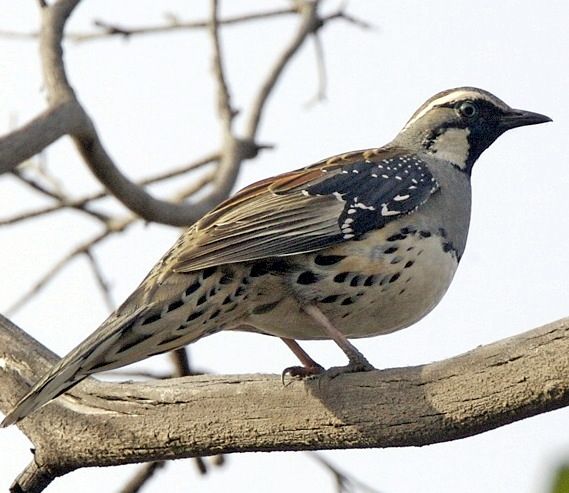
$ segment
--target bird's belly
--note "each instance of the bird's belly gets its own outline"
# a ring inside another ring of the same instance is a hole
[[[415,235],[401,235],[400,239],[378,247],[373,237],[365,240],[337,246],[308,256],[302,264],[311,268],[293,273],[293,282],[288,288],[295,295],[284,298],[269,311],[250,318],[250,323],[260,331],[273,335],[298,339],[325,339],[322,329],[302,311],[302,304],[314,303],[344,335],[354,338],[367,337],[392,332],[406,327],[421,319],[436,306],[450,285],[458,264],[456,255],[444,247],[444,239],[433,234],[425,238]],[[331,265],[318,265],[338,258],[343,259]]]

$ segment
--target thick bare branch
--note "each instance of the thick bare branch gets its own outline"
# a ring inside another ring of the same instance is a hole
[[[79,122],[78,116],[74,103],[61,103],[49,108],[20,128],[0,137],[0,174],[10,171],[20,163],[25,161],[37,154],[64,135],[70,133]]]
[[[291,382],[283,386],[278,375],[197,376],[143,384],[139,383],[111,384],[89,379],[65,397],[59,399],[23,421],[19,426],[35,445],[35,464],[56,477],[79,467],[112,465],[234,452],[416,446],[452,440],[478,434],[515,421],[569,405],[569,318],[474,350],[456,357],[427,365],[340,376],[330,381],[324,378]],[[0,318],[0,407],[5,413],[28,390],[30,385],[58,359],[53,354],[5,319]]]
[[[234,146],[226,150],[225,166],[220,162],[220,177],[215,183],[218,188],[197,204],[176,204],[160,200],[153,197],[122,174],[105,149],[92,121],[78,101],[66,75],[62,49],[63,31],[66,22],[79,0],[59,0],[49,7],[42,9],[42,28],[40,38],[40,49],[49,104],[72,101],[81,115],[80,124],[71,132],[71,136],[80,153],[93,173],[104,186],[119,200],[135,213],[146,220],[159,222],[177,226],[189,225],[197,220],[206,212],[228,196],[235,182],[241,162],[249,156]],[[234,156],[228,156],[228,150],[235,150]],[[235,168],[228,172],[228,162]]]

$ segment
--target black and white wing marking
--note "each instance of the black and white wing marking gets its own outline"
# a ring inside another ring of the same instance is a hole
[[[339,226],[344,239],[356,238],[369,231],[381,228],[394,219],[412,212],[427,201],[430,196],[439,189],[439,185],[423,161],[416,156],[396,155],[389,158],[359,162],[344,166],[341,172],[327,179],[306,188],[306,193],[316,196],[331,195],[346,203],[339,219]]]
[[[438,189],[438,185],[424,163],[417,158],[382,149],[356,152],[336,157],[309,167],[258,182],[244,189],[209,213],[184,234],[165,258],[174,272],[187,272],[225,264],[250,261],[264,258],[288,256],[320,250],[360,236],[371,230],[378,229],[400,216],[411,212],[428,200],[429,196]]]

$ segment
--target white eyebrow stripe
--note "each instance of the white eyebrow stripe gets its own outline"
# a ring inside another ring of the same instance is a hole
[[[421,118],[435,107],[445,105],[463,99],[480,99],[488,101],[495,105],[499,102],[482,92],[478,92],[470,90],[457,90],[433,100],[426,104],[425,107],[412,116],[403,129],[404,130],[410,127],[415,122]]]

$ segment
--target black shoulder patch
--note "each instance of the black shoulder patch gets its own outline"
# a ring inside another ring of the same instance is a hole
[[[339,225],[344,239],[355,238],[371,230],[379,229],[398,217],[412,212],[425,202],[440,187],[425,163],[415,156],[409,155],[399,155],[383,159],[366,160],[345,166],[342,171],[306,189],[310,195],[331,195],[346,203],[344,210],[339,219]]]

